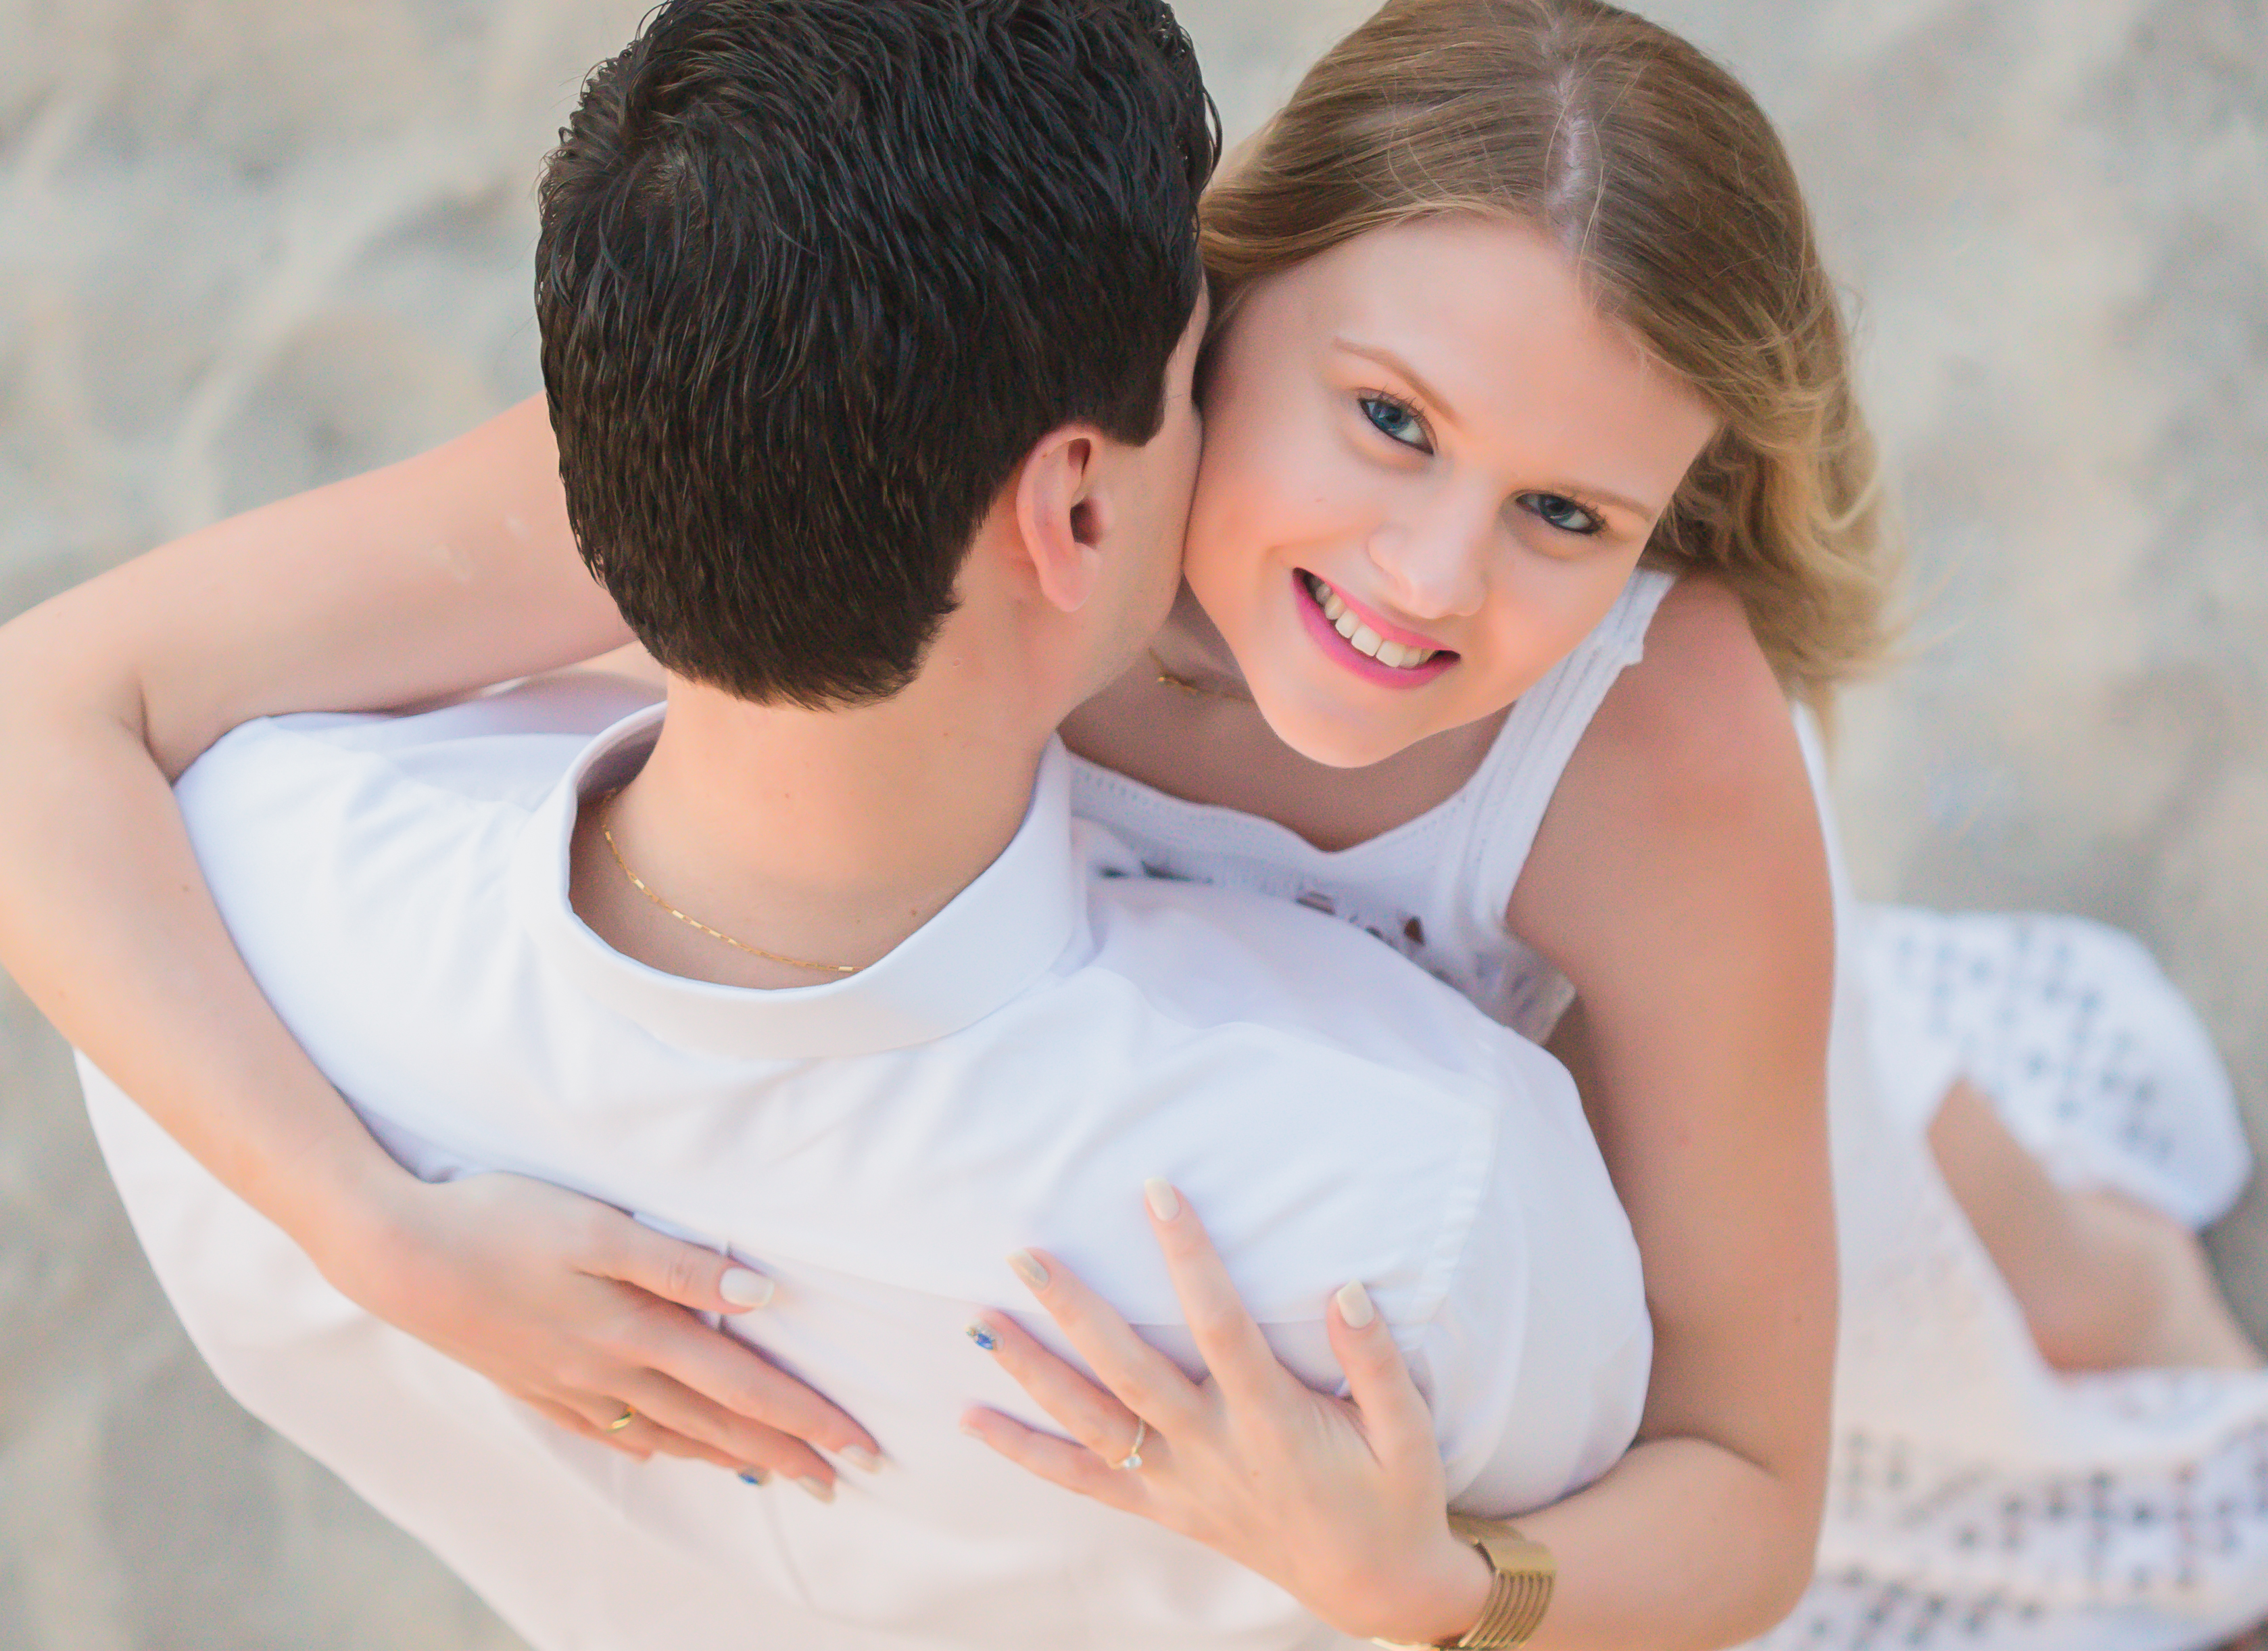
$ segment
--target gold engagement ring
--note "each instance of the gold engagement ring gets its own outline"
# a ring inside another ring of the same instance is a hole
[[[1113,1465],[1120,1470],[1137,1470],[1142,1466],[1141,1448],[1147,1439],[1147,1422],[1138,1417],[1138,1432],[1130,1447],[1123,1457]]]

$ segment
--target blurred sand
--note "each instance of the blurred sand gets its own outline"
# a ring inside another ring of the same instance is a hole
[[[1945,903],[2081,910],[2147,938],[2220,1034],[2257,1124],[2268,1115],[2268,13],[2259,0],[1668,0],[1652,9],[1741,70],[1787,130],[1837,265],[1858,294],[1871,405],[1890,455],[1925,594],[1911,663],[1847,703],[1841,755],[1845,835],[1869,891]],[[402,456],[453,433],[536,387],[527,290],[533,173],[588,65],[628,39],[645,0],[85,0],[0,4],[0,618],[172,534],[284,492]],[[56,1040],[0,979],[0,1646],[32,1651],[423,1651],[514,1643],[452,1579],[218,1394],[164,1312],[94,1157]],[[1233,134],[1250,129],[1316,51],[1365,10],[1359,0],[1189,0],[1183,5]],[[2226,1271],[2256,1328],[2268,1327],[2268,1202],[2257,1198],[2217,1237]]]

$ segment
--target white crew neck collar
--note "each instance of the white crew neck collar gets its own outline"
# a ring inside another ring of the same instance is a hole
[[[807,987],[756,991],[671,976],[608,947],[574,911],[568,894],[571,840],[581,801],[626,782],[653,747],[666,708],[657,704],[621,720],[594,739],[528,820],[512,850],[512,897],[519,919],[542,953],[586,993],[675,1047],[734,1058],[808,1059],[873,1053],[924,1043],[961,1030],[1005,1005],[1053,966],[1079,930],[1084,888],[1072,848],[1068,753],[1052,738],[1042,756],[1027,812],[1016,834],[995,860],[932,919],[875,963],[850,977]]]

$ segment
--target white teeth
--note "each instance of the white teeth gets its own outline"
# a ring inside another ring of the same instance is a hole
[[[1307,587],[1338,633],[1358,651],[1393,668],[1414,668],[1429,661],[1439,652],[1387,641],[1361,622],[1331,587],[1314,576],[1307,575]]]

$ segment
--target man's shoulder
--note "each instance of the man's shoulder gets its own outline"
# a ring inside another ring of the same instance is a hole
[[[403,715],[300,715],[263,719],[233,730],[183,774],[174,793],[202,872],[239,954],[284,1020],[320,1062],[387,1046],[410,1008],[464,1002],[481,983],[524,966],[528,948],[516,940],[515,872],[528,855],[531,829],[599,735],[652,698],[619,681],[539,680],[432,710]]]
[[[175,791],[193,829],[200,814],[223,812],[279,791],[305,797],[324,787],[350,783],[367,800],[371,785],[391,781],[472,800],[533,807],[600,733],[655,703],[652,691],[621,677],[571,673],[533,680],[430,709],[403,713],[303,713],[257,719],[230,732],[185,772]]]

